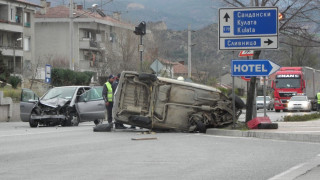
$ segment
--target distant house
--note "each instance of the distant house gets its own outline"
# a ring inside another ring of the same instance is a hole
[[[227,88],[228,89],[232,89],[233,85],[232,87],[232,77],[230,73],[228,73],[221,76],[221,82],[217,83],[220,85],[221,83],[221,87]],[[246,81],[242,79],[240,78],[242,77],[235,76],[234,83],[234,87],[237,88],[241,89],[245,94],[247,91],[247,81]]]
[[[184,61],[174,62],[170,61],[165,59],[159,58],[159,60],[164,66],[165,67],[161,70],[164,72],[166,72],[167,76],[171,78],[175,78],[175,79],[180,76],[184,77],[185,79],[188,78],[188,68],[184,63]],[[198,72],[194,69],[193,68],[191,74],[193,78],[194,76],[194,75]]]

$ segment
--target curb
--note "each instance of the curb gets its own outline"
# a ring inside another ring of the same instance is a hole
[[[206,134],[222,136],[226,136],[243,137],[251,137],[265,139],[285,140],[288,141],[296,141],[307,142],[320,143],[320,134],[301,134],[289,133],[277,132],[255,131],[248,131],[232,130],[212,129],[214,128],[210,129],[207,129]]]

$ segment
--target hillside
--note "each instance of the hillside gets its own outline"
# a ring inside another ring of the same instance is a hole
[[[142,21],[150,21],[154,22],[159,21],[165,21],[169,29],[178,30],[182,30],[187,28],[189,23],[193,29],[199,29],[204,27],[217,21],[217,9],[212,6],[219,6],[219,3],[215,2],[211,0],[168,0],[114,0],[110,2],[107,0],[102,1],[100,0],[74,0],[75,3],[83,5],[85,3],[85,8],[91,7],[92,4],[103,4],[103,9],[105,13],[110,15],[114,12],[119,12],[122,14],[122,18],[131,22],[136,23]],[[53,6],[64,4],[68,4],[70,0],[47,0]],[[34,3],[40,4],[40,0],[27,0]]]

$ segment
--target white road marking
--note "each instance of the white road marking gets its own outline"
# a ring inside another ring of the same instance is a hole
[[[283,179],[283,176],[292,172],[305,165],[307,163],[304,163],[300,164],[289,169],[288,170],[281,173],[273,177],[268,179],[269,180],[278,180]]]

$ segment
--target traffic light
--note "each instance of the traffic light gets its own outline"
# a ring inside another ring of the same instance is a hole
[[[145,35],[146,33],[146,24],[143,20],[139,25],[135,27],[135,29],[134,33],[137,35]]]

